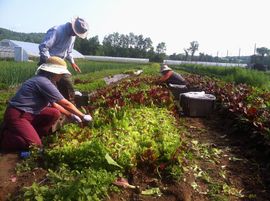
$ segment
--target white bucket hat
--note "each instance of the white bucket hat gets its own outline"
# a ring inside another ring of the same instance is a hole
[[[89,27],[88,23],[83,19],[78,17],[76,18],[75,18],[71,21],[72,27],[73,30],[76,35],[81,38],[84,39],[86,38],[88,34]]]
[[[167,71],[171,71],[172,69],[166,65],[162,65],[164,66],[161,66],[160,71],[161,73]]]
[[[46,71],[49,72],[56,74],[67,74],[71,75],[72,74],[68,71],[66,63],[64,60],[58,57],[52,56],[53,57],[49,57],[47,61],[43,64],[38,67],[35,74],[38,74],[40,70]]]

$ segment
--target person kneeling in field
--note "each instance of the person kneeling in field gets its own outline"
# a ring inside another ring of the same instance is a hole
[[[159,82],[165,82],[167,84],[185,85],[186,85],[186,81],[185,80],[180,74],[175,72],[170,68],[166,65],[162,65],[160,69],[160,74],[161,72],[162,76],[159,80]]]
[[[79,111],[71,102],[64,98],[54,84],[61,79],[64,74],[71,74],[67,69],[66,63],[62,58],[51,56],[44,64],[40,65],[36,72],[36,75],[24,82],[21,87],[10,101],[4,115],[4,119],[1,137],[1,148],[3,151],[26,150],[32,145],[42,147],[41,137],[49,134],[49,132],[53,124],[57,121],[61,114],[61,113],[67,116],[72,121],[76,123],[89,122],[93,119],[89,114],[86,115]]]

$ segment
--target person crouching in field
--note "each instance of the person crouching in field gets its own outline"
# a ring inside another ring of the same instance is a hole
[[[66,63],[62,58],[51,56],[44,64],[40,65],[36,72],[36,75],[24,82],[21,87],[10,101],[4,115],[3,127],[2,129],[0,146],[2,151],[6,151],[25,150],[29,148],[29,146],[34,145],[42,147],[41,137],[49,134],[51,127],[55,123],[62,113],[71,119],[70,120],[77,123],[85,122],[89,122],[93,119],[90,115],[86,115],[79,111],[71,102],[64,98],[54,84],[56,82],[60,80],[63,75],[71,73],[67,69]]]
[[[160,84],[161,83],[165,82],[167,84],[184,85],[186,85],[186,82],[184,78],[178,73],[174,72],[171,68],[166,65],[162,65],[160,68],[160,72],[162,76],[159,80]]]

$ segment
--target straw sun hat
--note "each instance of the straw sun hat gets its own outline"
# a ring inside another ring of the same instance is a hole
[[[172,69],[166,65],[162,65],[164,66],[161,66],[160,71],[161,73],[167,71],[171,71]]]
[[[83,39],[85,39],[87,37],[89,28],[88,24],[84,19],[77,17],[78,18],[74,18],[71,22],[73,31],[74,31],[77,36]]]
[[[58,57],[54,56],[47,58],[47,62],[39,66],[36,72],[37,75],[40,70],[41,70],[49,72],[56,74],[68,74],[72,75],[71,74],[67,69],[67,66],[66,62],[62,59]]]

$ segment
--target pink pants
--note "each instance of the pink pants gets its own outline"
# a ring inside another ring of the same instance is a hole
[[[24,150],[29,148],[29,146],[33,144],[33,145],[42,146],[41,137],[48,134],[50,129],[60,116],[60,112],[55,108],[47,107],[42,110],[40,114],[36,115],[22,111],[12,107],[8,107],[5,113],[4,118],[1,141],[1,149],[4,151]]]

